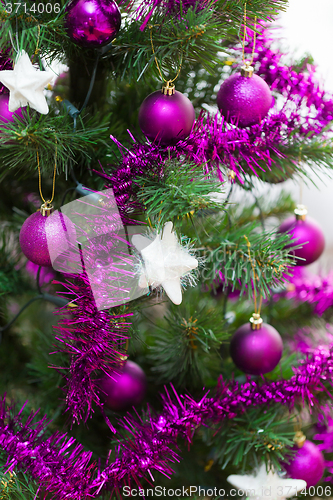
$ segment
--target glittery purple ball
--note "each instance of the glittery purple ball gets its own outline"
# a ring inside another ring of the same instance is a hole
[[[246,323],[236,330],[230,342],[230,354],[236,366],[244,372],[248,374],[259,375],[267,373],[273,370],[277,365],[281,359],[283,348],[282,340],[277,330],[270,325],[263,323],[259,330],[252,330],[250,323]]]
[[[0,125],[3,123],[13,122],[14,120],[14,116],[19,117],[17,118],[22,118],[22,109],[20,108],[14,112],[10,112],[8,108],[9,96],[8,94],[3,94],[1,95],[0,96]]]
[[[44,217],[39,210],[28,217],[23,224],[20,232],[19,239],[22,251],[27,258],[32,262],[38,265],[52,267],[48,245],[52,245],[53,251],[57,248],[62,249],[64,238],[66,238],[66,232],[68,232],[68,237],[71,241],[75,240],[76,235],[74,226],[69,219],[63,214],[55,216]],[[47,225],[47,234],[46,231],[46,223]]]
[[[297,452],[289,464],[283,464],[290,478],[295,479],[302,479],[307,482],[307,487],[315,486],[321,479],[323,475],[325,467],[324,458],[322,453],[318,447],[310,441],[306,440],[304,444],[301,448],[297,448]]]
[[[257,124],[261,122],[268,112],[272,104],[272,95],[267,84],[262,78],[257,75],[253,75],[249,77],[242,76],[239,72],[228,78],[221,86],[217,95],[217,104],[220,111],[227,121],[234,123],[240,127],[245,127]]]
[[[297,220],[295,216],[292,216],[283,221],[278,230],[279,233],[290,233],[291,239],[295,239],[294,243],[286,246],[286,248],[293,246],[295,244],[305,244],[302,248],[293,251],[293,255],[306,260],[300,260],[296,259],[295,262],[297,266],[304,266],[312,263],[318,259],[324,251],[325,243],[324,235],[320,227],[314,220],[307,216],[305,220]]]
[[[65,24],[67,32],[72,41],[81,46],[88,48],[97,48],[105,45],[111,42],[117,34],[121,25],[121,15],[118,7],[115,1],[111,0],[72,0],[66,8],[66,19]]]
[[[173,95],[165,95],[160,91],[156,91],[145,98],[139,109],[139,124],[142,131],[151,141],[156,141],[164,145],[175,144],[180,140],[185,138],[190,134],[195,118],[195,113],[194,108],[191,102],[185,95],[180,92],[175,91]]]
[[[146,375],[139,365],[133,362],[128,360],[120,371],[112,376],[112,378],[108,376],[104,376],[100,383],[106,405],[111,409],[115,411],[123,411],[128,409],[141,403],[145,397],[147,384],[146,379]]]

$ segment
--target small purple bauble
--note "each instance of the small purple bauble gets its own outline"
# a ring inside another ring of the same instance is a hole
[[[8,94],[3,94],[1,95],[0,96],[0,125],[3,123],[13,122],[14,120],[14,116],[19,117],[17,118],[22,118],[22,109],[20,108],[14,112],[10,112],[8,108],[9,96]]]
[[[286,248],[292,247],[294,245],[299,244],[303,244],[303,247],[292,251],[294,255],[305,260],[294,259],[297,266],[303,266],[311,264],[319,258],[324,251],[325,243],[324,235],[320,227],[314,220],[307,216],[305,220],[297,220],[296,216],[292,216],[283,221],[278,230],[279,233],[289,233],[294,242],[286,246]]]
[[[142,131],[151,141],[155,141],[164,145],[176,144],[179,140],[184,139],[190,134],[195,118],[195,110],[190,100],[183,94],[177,91],[172,95],[165,95],[160,91],[156,91],[145,98],[140,107],[139,112],[139,125]]]
[[[236,366],[244,372],[253,375],[259,375],[267,373],[271,371],[276,367],[280,360],[282,355],[283,347],[282,339],[275,328],[268,324],[262,323],[261,328],[257,330],[253,330],[250,323],[246,323],[236,330],[230,342],[230,354]]]
[[[308,488],[317,484],[321,479],[323,475],[325,467],[325,464],[323,455],[319,448],[315,444],[310,441],[306,440],[301,448],[297,448],[297,452],[294,456],[289,464],[283,464],[290,478],[295,479],[301,479],[306,481]]]
[[[131,361],[127,360],[121,369],[110,377],[105,375],[101,381],[100,386],[103,391],[106,405],[111,409],[115,411],[124,411],[129,409],[133,406],[140,404],[143,400],[145,396],[147,383],[145,374],[139,365]]]
[[[27,258],[33,263],[41,266],[52,267],[48,244],[53,248],[53,255],[58,247],[60,252],[66,239],[74,242],[76,237],[75,227],[68,217],[63,214],[58,215],[54,214],[48,217],[42,215],[39,210],[28,217],[23,224],[20,232],[19,239],[22,251]],[[47,233],[46,230],[46,223],[47,225]]]
[[[72,0],[66,8],[66,17],[65,26],[68,34],[72,41],[81,46],[88,48],[97,48],[105,45],[111,42],[117,34],[121,25],[121,15],[118,7],[115,1],[111,0]]]
[[[267,84],[262,78],[255,74],[250,77],[243,76],[239,73],[233,75],[223,82],[217,94],[217,104],[220,111],[227,121],[235,124],[241,127],[245,127],[257,124],[261,122],[268,112],[272,104],[272,94]]]

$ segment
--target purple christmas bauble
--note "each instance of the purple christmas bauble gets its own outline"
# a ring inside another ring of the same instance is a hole
[[[259,124],[268,112],[272,104],[272,95],[267,84],[262,78],[255,74],[250,77],[243,76],[239,73],[233,75],[223,82],[217,94],[217,104],[220,111],[227,121],[235,124],[240,127],[244,127]]]
[[[141,403],[145,396],[147,383],[145,374],[141,367],[132,361],[127,360],[121,369],[110,377],[105,375],[101,381],[100,386],[104,394],[105,402],[109,408],[115,411],[123,411],[128,409]]]
[[[19,239],[22,251],[27,258],[33,263],[41,266],[52,267],[49,249],[50,246],[55,257],[57,248],[61,252],[64,247],[64,241],[68,240],[72,242],[76,240],[76,234],[75,227],[68,217],[57,212],[49,216],[43,216],[41,212],[37,211],[28,217],[23,224],[20,232]]]
[[[292,251],[294,256],[301,258],[305,260],[294,259],[297,266],[303,266],[311,264],[319,258],[324,251],[325,243],[324,235],[318,224],[308,216],[305,220],[298,220],[296,216],[292,216],[283,221],[278,230],[279,233],[289,233],[294,242],[286,246],[287,249],[297,244],[303,244],[303,247]]]
[[[72,41],[81,46],[88,48],[97,48],[105,45],[111,42],[117,34],[121,25],[121,15],[118,7],[115,1],[111,0],[72,0],[66,8],[66,17],[65,26],[68,34]]]
[[[10,112],[8,108],[9,96],[8,94],[3,94],[1,95],[0,96],[0,125],[3,123],[13,122],[14,120],[14,116],[19,117],[17,118],[22,118],[22,109],[20,108],[14,112]]]
[[[190,134],[195,118],[195,113],[194,108],[190,100],[183,94],[177,91],[172,95],[165,95],[160,91],[156,91],[145,98],[140,107],[138,119],[141,130],[151,141],[156,141],[164,145],[176,144],[179,140],[184,139]]]
[[[315,444],[310,441],[306,440],[301,448],[298,448],[296,453],[289,464],[283,464],[290,478],[295,479],[303,479],[307,484],[307,488],[314,486],[320,481],[323,475],[325,467],[325,464],[323,455],[319,448]]]
[[[283,347],[282,339],[275,328],[268,324],[262,323],[261,328],[253,331],[251,323],[246,323],[236,330],[230,342],[230,354],[236,366],[244,372],[253,375],[259,375],[267,373],[271,371],[276,367],[280,360],[282,355]]]

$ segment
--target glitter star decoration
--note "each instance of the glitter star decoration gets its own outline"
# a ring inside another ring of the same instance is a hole
[[[140,251],[144,262],[144,269],[140,277],[139,286],[143,288],[149,286],[156,288],[161,285],[170,299],[174,304],[179,305],[182,301],[181,278],[189,273],[198,267],[198,261],[184,248],[179,243],[176,235],[172,230],[174,225],[169,221],[164,225],[163,232],[156,235],[153,241],[145,236],[139,235],[133,236],[132,242],[136,249]]]
[[[307,484],[304,480],[292,479],[286,479],[279,477],[274,469],[270,469],[267,473],[265,464],[262,464],[257,475],[256,476],[248,475],[231,475],[226,479],[230,484],[239,490],[243,490],[248,500],[283,500],[287,498],[295,496],[297,493],[305,488]]]
[[[43,92],[44,88],[53,80],[54,76],[51,72],[37,70],[32,64],[28,55],[24,50],[18,56],[13,70],[6,70],[0,71],[0,82],[8,88],[10,92],[8,107],[9,111],[13,112],[20,108],[28,105],[37,111],[42,114],[47,114],[49,110],[47,102]]]

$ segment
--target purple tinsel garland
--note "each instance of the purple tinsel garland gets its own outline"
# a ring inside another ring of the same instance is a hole
[[[13,68],[13,66],[11,58],[9,58],[9,51],[4,51],[4,52],[0,54],[0,71],[5,70],[12,70]],[[0,81],[0,95],[5,92],[8,92],[8,90]]]
[[[72,420],[79,423],[82,419],[86,421],[91,416],[94,402],[102,411],[103,405],[100,396],[97,373],[105,373],[110,374],[119,367],[119,357],[124,354],[126,342],[129,338],[128,331],[129,326],[128,319],[131,314],[111,315],[106,310],[98,311],[91,290],[88,277],[82,274],[72,276],[72,281],[68,281],[66,285],[68,291],[62,294],[68,296],[73,307],[66,306],[56,312],[62,317],[55,328],[57,332],[56,337],[60,351],[68,355],[70,359],[70,366],[66,369],[62,367],[54,367],[60,371],[66,370],[66,409],[71,414]],[[112,430],[112,427],[104,414],[108,424]]]
[[[272,404],[282,404],[291,409],[297,400],[310,408],[318,406],[316,393],[328,393],[324,386],[324,382],[332,383],[333,363],[333,345],[329,347],[320,347],[299,364],[290,380],[266,381],[262,379],[255,381],[249,379],[242,385],[234,381],[226,382],[220,378],[215,397],[209,397],[206,393],[199,402],[195,401],[188,395],[180,396],[174,391],[173,398],[168,392],[163,397],[163,409],[157,416],[148,411],[143,420],[129,415],[118,422],[128,436],[126,440],[122,434],[114,451],[113,461],[102,470],[91,461],[91,453],[83,451],[82,447],[66,435],[57,433],[46,439],[43,434],[46,427],[46,417],[33,424],[34,413],[23,423],[22,411],[15,414],[12,407],[6,409],[5,396],[2,400],[0,408],[0,444],[8,455],[7,466],[10,471],[17,467],[30,473],[39,483],[41,488],[45,488],[57,498],[76,500],[88,497],[96,497],[102,489],[113,491],[132,481],[139,485],[139,479],[149,474],[150,481],[154,481],[154,471],[170,476],[172,470],[169,464],[179,460],[176,452],[177,438],[181,438],[191,443],[195,431],[199,426],[220,425],[225,418],[234,418],[249,407]]]
[[[303,269],[295,267],[292,271],[292,275],[289,279],[290,282],[287,288],[287,298],[296,300],[302,302],[307,302],[315,305],[314,309],[314,313],[321,315],[329,308],[333,306],[333,273],[331,272],[326,276],[314,275]]]

